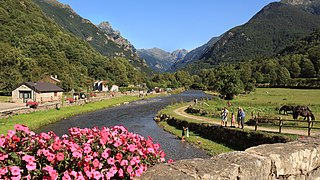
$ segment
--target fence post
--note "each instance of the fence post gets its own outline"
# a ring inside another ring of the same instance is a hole
[[[258,119],[256,115],[255,117],[255,131],[257,131],[258,123]]]
[[[311,125],[310,127],[311,123],[309,116],[308,118],[308,136],[310,136],[311,132]]]
[[[281,117],[279,117],[279,133],[281,133],[282,125],[283,124],[282,121]]]

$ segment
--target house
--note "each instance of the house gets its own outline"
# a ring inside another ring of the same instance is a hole
[[[58,86],[54,84],[45,82],[25,82],[21,84],[18,87],[12,91],[12,100],[18,102],[26,102],[30,101],[39,102],[51,102],[60,100],[62,97],[64,90]]]
[[[107,81],[95,81],[93,87],[93,91],[105,91],[103,92],[109,91],[108,85],[105,85],[109,82]]]
[[[119,87],[116,85],[112,85],[112,87],[110,89],[111,92],[118,92],[119,91]]]

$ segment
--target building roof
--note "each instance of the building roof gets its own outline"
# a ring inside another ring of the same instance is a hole
[[[40,93],[49,92],[63,92],[64,90],[58,86],[54,84],[45,82],[26,82],[21,84],[23,85],[23,84],[25,85],[37,92],[42,92]]]

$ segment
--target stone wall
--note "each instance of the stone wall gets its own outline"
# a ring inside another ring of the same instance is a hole
[[[194,131],[202,137],[224,145],[236,150],[240,150],[242,151],[250,147],[251,147],[263,144],[278,143],[283,143],[287,142],[292,141],[288,136],[284,136],[280,134],[263,132],[258,132],[245,130],[237,128],[226,127],[222,127],[218,125],[205,123],[194,123],[168,116],[169,115],[161,115],[154,119],[157,121],[166,121],[170,125],[182,130],[182,126],[188,127],[190,131]]]
[[[150,168],[144,173],[142,177],[136,179],[146,180],[151,179],[175,180],[182,179],[186,180],[193,179],[203,179],[222,180],[226,179],[235,180],[253,180],[251,179],[264,180],[286,179],[291,180],[320,180],[320,137],[305,137],[296,141],[287,143],[265,144],[249,148],[244,151],[239,151],[226,153],[207,159],[192,159],[176,161],[170,164],[160,164]]]

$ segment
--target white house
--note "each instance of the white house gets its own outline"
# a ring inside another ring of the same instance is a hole
[[[104,92],[109,91],[108,85],[106,85],[107,81],[95,81],[93,86],[93,90],[96,91],[103,91]]]
[[[110,89],[111,92],[118,92],[119,91],[119,87],[116,85],[112,85],[112,87]]]
[[[58,86],[54,84],[45,82],[23,82],[25,83],[20,84],[17,88],[12,91],[12,100],[18,102],[25,102],[29,101],[40,102],[49,102],[61,100],[64,90]]]

